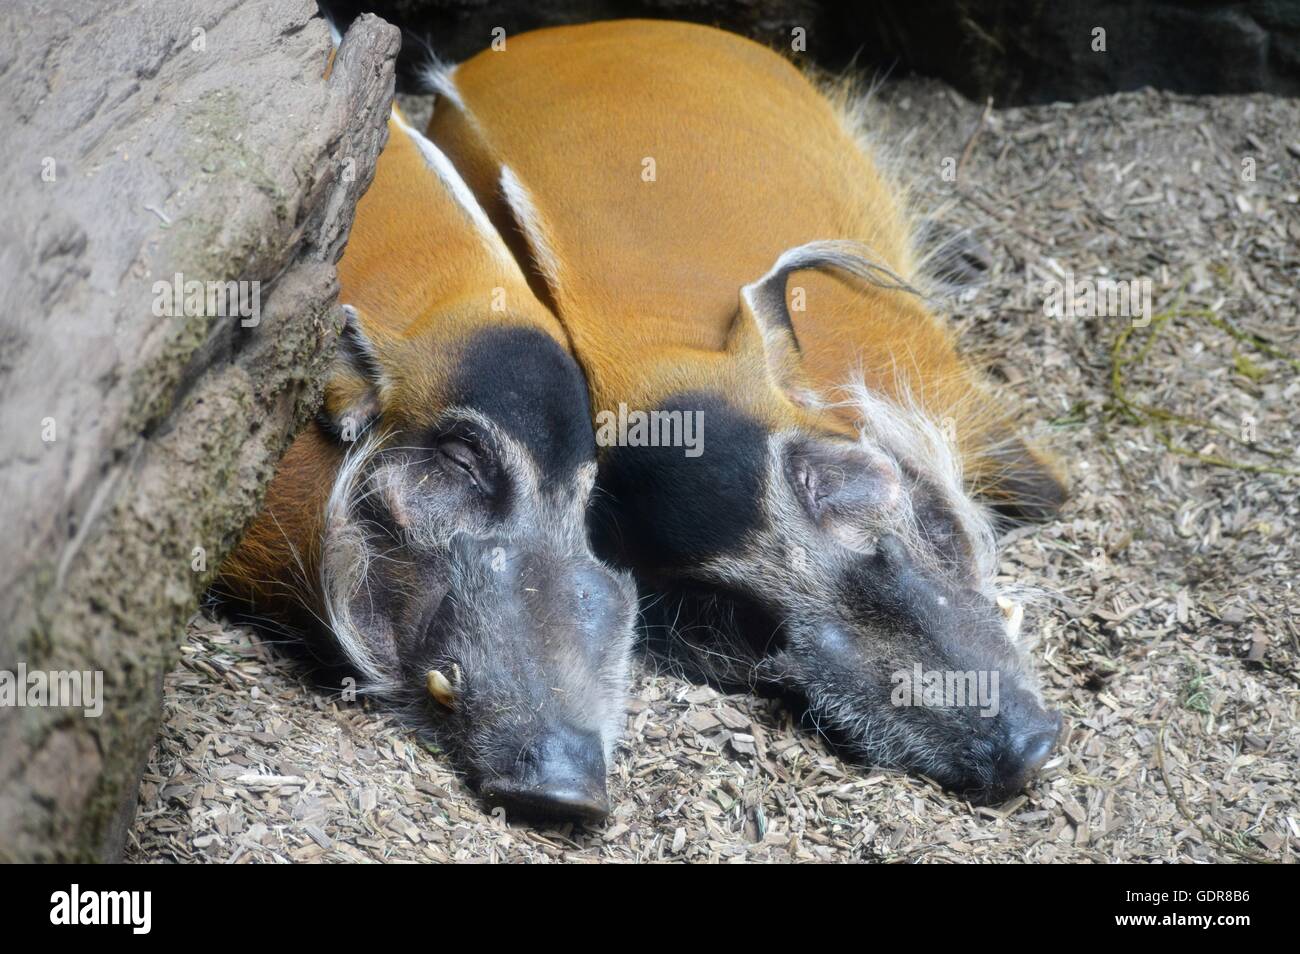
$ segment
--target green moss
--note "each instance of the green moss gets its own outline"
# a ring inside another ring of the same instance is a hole
[[[1181,287],[1172,306],[1153,316],[1148,327],[1140,329],[1130,325],[1120,331],[1111,347],[1111,411],[1137,425],[1152,425],[1157,440],[1171,453],[1216,467],[1283,476],[1300,477],[1300,471],[1283,466],[1240,460],[1195,451],[1176,441],[1171,431],[1174,426],[1210,431],[1230,443],[1275,460],[1289,459],[1286,452],[1271,449],[1250,441],[1212,422],[1175,413],[1163,408],[1137,401],[1128,395],[1126,369],[1143,363],[1163,330],[1178,320],[1201,318],[1240,342],[1247,342],[1262,354],[1300,367],[1300,363],[1272,345],[1237,329],[1225,320],[1204,309],[1183,309]],[[1129,343],[1139,333],[1145,336],[1135,354]]]
[[[1238,374],[1248,378],[1253,382],[1257,382],[1268,376],[1268,371],[1254,363],[1247,355],[1237,352],[1234,356],[1234,367]]]
[[[1181,703],[1184,709],[1206,715],[1210,714],[1209,696],[1205,688],[1205,679],[1204,674],[1196,672],[1184,684]]]

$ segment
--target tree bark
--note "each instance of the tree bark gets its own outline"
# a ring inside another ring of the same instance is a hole
[[[223,557],[254,513],[283,449],[319,400],[320,380],[341,323],[334,266],[385,137],[399,35],[377,17],[361,18],[347,34],[329,80],[323,76],[332,42],[312,0],[124,0],[113,2],[18,0],[0,13],[1,152],[16,191],[0,223],[0,704],[5,676],[26,667],[25,702],[35,671],[103,673],[102,715],[87,716],[84,707],[0,705],[0,861],[111,860],[119,854],[160,710],[162,675],[175,663],[182,630]],[[197,301],[201,315],[167,314],[176,277],[182,282],[239,283],[246,314],[218,318],[221,298]]]

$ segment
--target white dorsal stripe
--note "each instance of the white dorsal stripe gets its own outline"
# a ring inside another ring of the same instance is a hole
[[[554,293],[560,288],[558,260],[542,226],[541,218],[528,191],[509,167],[502,165],[500,183],[503,195],[533,254],[538,268]]]
[[[421,153],[427,164],[471,221],[484,242],[499,259],[513,270],[517,267],[507,248],[482,207],[467,184],[444,153],[426,137],[407,124],[397,109],[393,109],[392,118],[397,127],[410,137]]]
[[[460,111],[465,112],[464,104],[454,81],[454,75],[458,64],[446,64],[434,56],[430,55],[428,62],[419,72],[424,88],[451,101]]]

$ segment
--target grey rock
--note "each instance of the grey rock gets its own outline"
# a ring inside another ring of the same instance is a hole
[[[0,671],[102,671],[104,712],[96,719],[62,707],[0,707],[0,860],[91,860],[117,857],[160,709],[162,675],[175,663],[185,621],[256,506],[284,448],[319,399],[320,379],[341,320],[334,267],[383,140],[399,38],[394,28],[371,16],[352,25],[328,80],[329,31],[310,0],[125,0],[98,2],[19,0],[0,12],[0,155],[10,183],[0,232]],[[166,317],[159,286],[179,273],[186,282],[246,282],[248,317]]]

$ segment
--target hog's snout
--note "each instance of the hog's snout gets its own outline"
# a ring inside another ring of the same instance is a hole
[[[991,763],[991,778],[982,785],[973,786],[972,797],[975,801],[990,804],[1002,801],[1014,795],[1029,783],[1049,759],[1061,734],[1063,720],[1059,713],[1036,708],[1013,720],[1004,742],[995,750]]]
[[[1040,710],[1011,734],[996,763],[1004,789],[1012,792],[1018,790],[1034,776],[1048,760],[1055,747],[1062,725],[1062,719],[1059,713]]]
[[[533,622],[558,620],[575,627],[607,625],[613,627],[623,620],[635,598],[631,585],[593,557],[550,548],[544,541],[511,541],[460,534],[451,541],[452,562],[476,575],[476,587],[483,597],[501,601],[509,612],[527,615]]]
[[[622,723],[635,594],[630,578],[615,574],[567,539],[555,540],[537,532],[508,537],[461,534],[450,539],[451,598],[442,603],[430,628],[441,634],[438,651],[426,669],[445,671],[455,664],[455,706],[441,705],[442,724],[459,733],[466,750],[472,753],[476,783],[487,802],[504,806],[510,814],[535,819],[599,820],[607,815],[606,756]]]
[[[524,750],[509,773],[484,782],[481,787],[486,798],[528,818],[600,821],[608,814],[609,806],[606,790],[606,769],[601,740],[597,734],[566,728],[549,730]]]
[[[505,539],[493,536],[478,536],[465,532],[459,532],[453,536],[450,542],[450,554],[453,564],[465,567],[475,567],[499,572],[512,566],[511,551]]]

